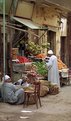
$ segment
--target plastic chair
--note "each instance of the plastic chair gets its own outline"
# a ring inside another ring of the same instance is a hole
[[[39,102],[40,107],[41,106],[40,93],[40,82],[36,82],[36,80],[33,84],[33,90],[26,90],[25,93],[25,104],[28,105],[29,104],[29,100],[31,97],[32,96],[36,105],[37,109],[38,107],[38,100]]]

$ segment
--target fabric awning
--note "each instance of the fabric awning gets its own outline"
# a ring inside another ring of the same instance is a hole
[[[37,29],[44,30],[48,30],[48,27],[34,23],[32,20],[22,18],[16,17],[12,17],[13,20],[14,18],[14,20],[19,22],[24,25],[30,28],[31,29]]]
[[[12,17],[13,19],[19,22],[28,27],[32,29],[40,29],[40,26],[32,21],[30,20],[17,17]]]

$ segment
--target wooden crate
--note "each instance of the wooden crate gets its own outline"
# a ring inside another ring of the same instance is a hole
[[[18,53],[18,48],[12,48],[12,53],[13,55],[17,55]]]

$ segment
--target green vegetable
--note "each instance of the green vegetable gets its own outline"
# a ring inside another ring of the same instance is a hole
[[[34,62],[33,64],[37,66],[37,73],[43,76],[46,76],[48,72],[46,68],[46,66],[44,62]]]

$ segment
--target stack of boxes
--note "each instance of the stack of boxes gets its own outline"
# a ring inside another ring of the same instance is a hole
[[[18,48],[12,48],[12,60],[16,60],[17,58],[18,52]]]

